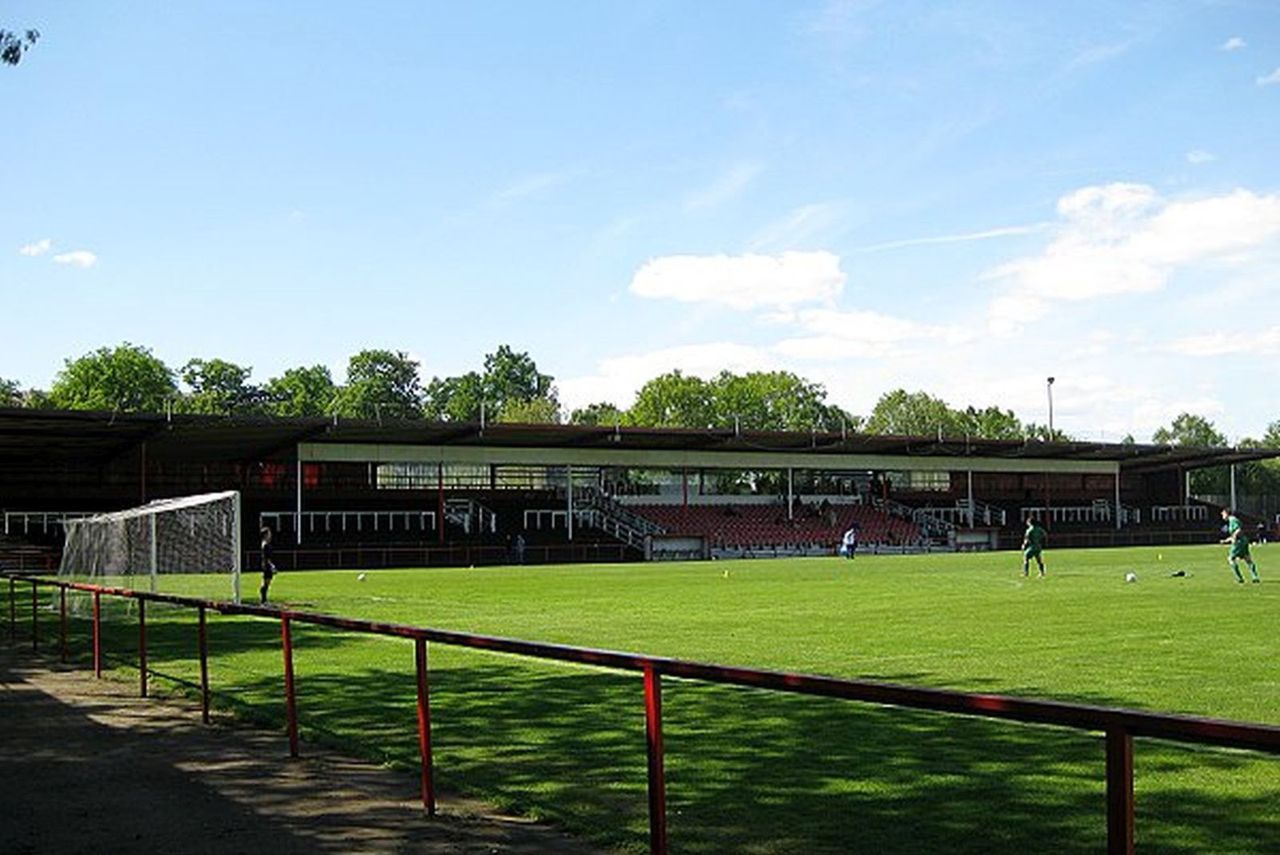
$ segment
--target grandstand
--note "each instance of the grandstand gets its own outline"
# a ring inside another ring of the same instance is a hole
[[[56,562],[62,519],[145,504],[151,499],[233,489],[244,497],[245,566],[255,567],[256,527],[266,524],[276,533],[276,560],[284,567],[367,566],[635,560],[643,558],[831,554],[845,529],[857,524],[863,551],[996,549],[1017,546],[1026,514],[1045,519],[1055,546],[1206,542],[1218,536],[1215,510],[1189,493],[1189,471],[1280,456],[1278,449],[1198,449],[1158,445],[976,440],[835,434],[601,427],[151,415],[0,409],[0,504],[6,526],[0,559],[24,568]]]

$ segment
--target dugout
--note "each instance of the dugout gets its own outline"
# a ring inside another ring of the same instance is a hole
[[[268,519],[281,536],[277,553],[299,566],[476,563],[510,561],[516,532],[525,540],[524,561],[631,560],[645,556],[644,539],[655,532],[628,506],[651,503],[680,507],[776,502],[790,516],[797,504],[865,496],[951,536],[934,538],[937,548],[1008,546],[1021,530],[1020,516],[1031,511],[1048,521],[1056,546],[1204,542],[1218,531],[1209,507],[1188,494],[1189,471],[1280,457],[1280,449],[1192,448],[1165,445],[991,440],[811,432],[771,432],[716,428],[701,430],[312,418],[273,418],[0,409],[0,509],[5,513],[5,549],[57,548],[60,516],[116,510],[167,497],[234,489],[244,497],[245,544],[256,543],[256,524]],[[736,493],[723,489],[726,473],[753,473],[737,480],[752,489]],[[666,473],[645,480],[638,473]]]

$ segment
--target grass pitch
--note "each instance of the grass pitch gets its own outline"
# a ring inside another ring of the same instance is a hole
[[[273,583],[273,599],[304,609],[453,629],[749,666],[1280,724],[1280,562],[1258,547],[1263,585],[1236,585],[1219,546],[1049,552],[1049,578],[1022,580],[1018,554],[1002,553],[626,565],[371,571],[359,582],[356,571],[284,573]],[[664,685],[670,837],[677,852],[1095,852],[1105,849],[1104,754],[1099,735],[669,680]],[[442,787],[480,795],[618,849],[644,852],[647,833],[642,691],[640,677],[430,645],[432,706],[438,780]],[[1280,852],[1280,758],[1138,740],[1136,751],[1138,845],[1147,852]],[[416,764],[412,644],[297,626],[295,660],[303,737],[332,742],[410,769]],[[210,617],[211,676],[218,703],[277,727],[283,720],[278,626],[272,622]],[[152,668],[180,679],[195,680],[193,614],[149,611]],[[128,659],[137,648],[134,627],[125,620],[109,627],[107,648]]]

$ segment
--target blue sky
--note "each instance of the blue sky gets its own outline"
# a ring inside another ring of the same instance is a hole
[[[1046,421],[1045,376],[1054,375],[1055,423],[1081,438],[1147,437],[1183,410],[1208,415],[1234,442],[1280,418],[1280,9],[1272,2],[971,3],[581,0],[577,2],[116,2],[4,2],[0,28],[40,28],[43,37],[18,68],[0,68],[7,127],[0,140],[6,202],[0,209],[0,287],[5,317],[0,376],[46,387],[67,358],[124,341],[147,345],[171,365],[217,356],[251,366],[258,382],[296,365],[328,364],[341,381],[347,356],[369,346],[409,351],[422,362],[424,379],[473,369],[502,342],[531,353],[571,407],[602,399],[626,406],[641,382],[672,367],[699,374],[782,367],[826,384],[832,401],[863,414],[889,389],[926,390],[956,405],[1007,406],[1027,420]]]

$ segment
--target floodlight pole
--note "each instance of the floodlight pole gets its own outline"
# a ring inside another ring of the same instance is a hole
[[[1052,390],[1055,378],[1050,375],[1047,379],[1048,411],[1048,442],[1054,442],[1053,413],[1053,401]],[[1051,483],[1052,473],[1047,471],[1045,475],[1045,515],[1044,526],[1051,525],[1052,510],[1051,505]]]

